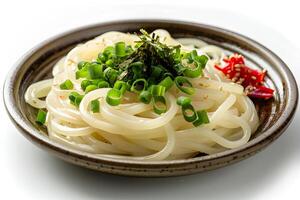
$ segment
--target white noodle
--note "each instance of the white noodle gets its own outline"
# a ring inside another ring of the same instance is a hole
[[[71,104],[68,97],[72,91],[84,94],[80,86],[81,80],[74,78],[78,62],[83,61],[93,61],[104,48],[117,42],[122,41],[134,47],[135,41],[139,40],[137,36],[118,32],[108,32],[74,48],[53,67],[53,79],[45,80],[32,84],[25,93],[25,99],[27,103],[36,108],[46,108],[48,111],[46,124],[48,129],[49,138],[55,141],[79,150],[95,154],[104,157],[111,157],[121,159],[129,159],[145,161],[152,161],[189,158],[201,153],[212,154],[238,147],[248,142],[252,134],[257,128],[259,124],[258,116],[253,103],[243,92],[244,88],[240,85],[231,82],[224,76],[214,69],[214,65],[221,63],[225,55],[222,49],[198,39],[190,38],[173,39],[166,30],[155,30],[155,34],[160,36],[160,41],[169,45],[181,45],[184,51],[195,49],[200,54],[207,54],[210,58],[205,68],[203,77],[190,79],[196,91],[192,98],[194,107],[198,110],[207,109],[211,123],[196,127],[185,121],[179,108],[176,103],[176,97],[183,95],[177,88],[171,88],[166,95],[168,111],[160,116],[152,112],[152,104],[144,104],[137,101],[137,96],[131,93],[126,93],[123,104],[113,107],[106,103],[105,98],[109,88],[95,89],[84,96],[78,108]],[[58,85],[68,78],[74,83],[74,90],[61,90]],[[91,113],[90,108],[90,102],[96,99],[100,101],[100,113]]]

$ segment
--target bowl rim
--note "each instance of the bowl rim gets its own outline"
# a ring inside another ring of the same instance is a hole
[[[28,138],[52,151],[65,155],[69,155],[76,158],[88,161],[107,164],[120,165],[126,164],[127,166],[138,167],[162,167],[168,165],[177,166],[177,165],[197,163],[207,161],[215,160],[224,157],[235,155],[266,141],[270,137],[274,137],[274,135],[280,135],[288,126],[295,114],[298,102],[298,89],[296,81],[292,73],[286,64],[274,53],[269,49],[261,44],[250,38],[241,34],[219,27],[205,24],[186,21],[158,19],[132,19],[128,20],[116,20],[92,24],[73,29],[63,32],[44,41],[35,46],[24,54],[12,67],[6,77],[3,88],[3,99],[6,110],[10,118],[23,135]],[[270,57],[277,62],[277,65],[282,66],[278,69],[286,81],[285,85],[287,89],[286,92],[286,104],[281,115],[280,115],[275,124],[262,134],[245,144],[237,148],[224,151],[219,153],[186,159],[171,160],[163,161],[156,161],[146,162],[144,161],[110,158],[80,151],[50,140],[49,138],[44,136],[33,126],[26,122],[27,121],[22,115],[19,108],[15,106],[16,104],[14,90],[14,84],[17,79],[17,75],[25,61],[29,58],[38,50],[46,45],[51,43],[59,39],[75,33],[89,29],[111,25],[117,25],[123,23],[167,23],[177,25],[187,25],[195,27],[208,29],[226,34],[229,34],[239,39],[244,41],[252,46],[257,47]]]

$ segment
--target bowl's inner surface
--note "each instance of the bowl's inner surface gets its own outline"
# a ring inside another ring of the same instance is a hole
[[[35,53],[31,55],[23,65],[18,75],[23,78],[21,80],[16,82],[14,88],[18,88],[18,90],[15,94],[15,98],[18,106],[24,118],[30,123],[43,133],[45,133],[44,137],[47,137],[45,128],[43,129],[35,123],[35,118],[37,110],[33,108],[24,101],[24,94],[29,85],[40,80],[52,77],[52,69],[54,65],[59,59],[65,55],[77,44],[84,42],[97,36],[105,32],[112,30],[126,32],[136,32],[143,27],[149,32],[159,28],[165,29],[170,32],[172,36],[176,38],[183,37],[194,37],[199,38],[211,44],[216,45],[224,49],[225,52],[229,54],[236,52],[245,56],[248,66],[259,69],[266,69],[268,72],[268,76],[266,80],[267,85],[275,90],[275,95],[274,99],[266,101],[255,101],[259,115],[260,121],[260,125],[258,129],[251,139],[252,140],[260,135],[275,123],[283,111],[286,99],[284,83],[283,78],[277,70],[276,68],[272,68],[273,63],[264,54],[254,47],[248,45],[243,41],[234,37],[231,37],[230,34],[221,34],[216,31],[185,25],[177,27],[171,25],[167,23],[145,23],[141,24],[137,23],[128,23],[125,25],[110,25],[98,27],[97,26],[72,33],[57,39],[50,44],[42,47]]]

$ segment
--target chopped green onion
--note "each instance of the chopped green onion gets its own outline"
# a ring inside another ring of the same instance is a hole
[[[129,65],[129,66],[132,70],[133,74],[133,78],[132,78],[133,80],[138,79],[142,77],[143,77],[143,75],[144,63],[139,61],[138,61],[136,62],[135,62]]]
[[[67,79],[67,80],[60,84],[60,89],[65,90],[69,90],[73,89],[73,84],[71,80]]]
[[[145,90],[146,89],[148,84],[146,80],[144,79],[139,79],[135,80],[132,84],[132,87],[131,85],[130,91],[137,93],[139,93]]]
[[[114,67],[114,61],[111,59],[108,60],[104,63],[109,67]]]
[[[167,90],[171,88],[173,84],[173,81],[171,77],[169,76],[166,77],[166,78],[161,81],[158,85],[161,85],[165,87],[166,89]]]
[[[127,89],[128,86],[127,85],[124,81],[118,81],[120,80],[116,81],[113,88],[119,90],[120,90],[122,96],[124,94]]]
[[[100,81],[97,86],[99,87],[97,88],[109,88],[109,86],[110,86],[108,82],[104,81]]]
[[[114,106],[119,105],[126,90],[137,93],[140,101],[149,105],[152,101],[154,113],[161,114],[167,111],[165,92],[173,86],[174,82],[181,92],[191,95],[195,93],[195,89],[188,78],[192,78],[200,76],[207,62],[208,57],[204,55],[198,56],[197,51],[185,52],[181,52],[180,45],[170,47],[160,42],[158,36],[151,36],[146,32],[141,30],[140,40],[134,50],[131,46],[127,46],[123,41],[115,43],[113,46],[106,47],[102,52],[98,54],[96,61],[90,62],[83,61],[78,64],[78,69],[76,72],[76,79],[83,78],[81,85],[82,90],[87,93],[98,88],[112,88],[107,92],[106,100],[108,104]],[[177,97],[177,104],[181,106],[183,115],[186,121],[193,122],[195,126],[208,122],[207,112],[203,111],[196,112],[191,103],[191,98],[185,96]],[[78,106],[84,96],[77,93],[70,93],[69,98],[72,104]],[[92,100],[90,106],[92,112],[99,112],[99,100]],[[64,83],[61,88],[71,88],[69,83]]]
[[[98,56],[97,61],[101,63],[105,63],[106,61],[106,56],[101,53],[99,53]]]
[[[183,96],[181,96],[177,98],[177,104],[181,106],[189,104],[191,104],[191,98]]]
[[[165,87],[161,85],[152,85],[149,89],[149,90],[153,97],[154,96],[164,96],[165,94],[166,87]]]
[[[199,56],[194,56],[194,63],[196,66],[194,69],[190,68],[186,68],[184,71],[184,75],[188,77],[193,78],[200,76],[203,73],[202,70],[205,66],[207,62],[208,59],[207,56],[203,55]]]
[[[75,106],[79,107],[80,104],[83,98],[83,95],[79,95],[81,96],[76,97],[74,104]]]
[[[91,84],[93,85],[96,85],[96,87],[99,83],[100,82],[104,80],[102,79],[95,79],[91,80]]]
[[[91,81],[89,80],[84,80],[81,82],[81,86],[82,90],[85,90],[87,86],[91,85]]]
[[[83,80],[81,83],[81,88],[85,91],[88,86],[93,85],[97,87],[97,85],[99,89],[100,88],[102,87],[99,87],[99,85],[101,82],[105,82],[108,83],[105,81],[102,80],[104,79],[96,79],[92,80]]]
[[[197,52],[198,51],[194,50],[193,51],[186,53],[183,55],[183,59],[187,59],[187,61],[190,65],[191,64],[193,63],[196,56],[197,56]]]
[[[153,111],[157,114],[161,114],[166,112],[167,110],[166,100],[164,96],[154,96],[153,99]]]
[[[125,43],[123,42],[119,42],[115,44],[115,50],[116,56],[120,57],[124,57],[126,54],[126,50]]]
[[[120,90],[115,88],[113,88],[109,90],[106,97],[106,101],[109,105],[114,106],[116,106],[120,104],[121,102],[121,100],[122,94]]]
[[[198,64],[199,65],[200,65],[202,69],[205,68],[206,64],[208,60],[208,57],[205,55],[200,55],[202,56],[197,56],[195,59],[195,60]]]
[[[135,68],[142,68],[144,65],[144,63],[140,61],[138,61],[133,63],[132,64],[131,62],[130,67]]]
[[[84,96],[85,95],[80,95],[79,93],[75,92],[71,92],[69,96],[69,97],[71,104],[72,104],[78,107],[81,101]]]
[[[192,68],[188,68],[188,67],[183,71],[185,72],[183,72],[186,77],[195,78],[200,76],[201,74],[202,76],[203,71],[202,73],[202,69],[200,65],[197,65],[197,67],[193,69]]]
[[[203,123],[207,124],[208,122],[209,124],[209,118],[207,112],[204,110],[200,110],[202,111],[197,111],[198,118],[201,118]]]
[[[144,103],[147,104],[149,104],[151,102],[152,96],[150,92],[149,91],[145,91],[145,90],[141,92],[139,96],[139,100]]]
[[[193,124],[195,127],[200,126],[200,125],[209,123],[209,119],[206,111],[204,110],[200,110],[202,111],[197,111],[197,120],[194,121]]]
[[[103,52],[103,54],[106,58],[110,58],[113,57],[113,56],[115,52],[115,48],[113,46],[109,46],[105,48]]]
[[[191,104],[183,104],[182,107],[182,113],[184,117],[185,120],[189,122],[193,122],[194,121],[197,119],[197,113],[194,108]]]
[[[195,59],[198,55],[196,50],[193,50],[190,52],[192,60],[196,60]]]
[[[91,64],[87,66],[88,74],[89,74],[89,78],[94,79],[98,79],[103,77],[103,66],[101,64],[95,63],[91,63]]]
[[[188,64],[194,64],[195,66],[195,68],[193,68],[186,66],[184,71],[183,72],[185,76],[192,78],[193,78],[197,77],[203,74],[202,70],[205,66],[208,60],[208,57],[204,55],[198,56],[196,50],[192,50],[194,51],[184,54],[183,58],[186,59]]]
[[[83,69],[76,71],[76,79],[83,78],[87,78],[88,76],[88,72],[85,68],[81,68]]]
[[[180,47],[182,46],[179,45],[174,47],[175,49],[175,53],[172,55],[173,57],[176,61],[180,61],[181,57],[180,52]]]
[[[71,92],[69,95],[69,99],[71,102],[75,102],[76,96],[77,98],[80,94],[76,92]]]
[[[118,76],[118,71],[110,67],[107,67],[104,71],[104,76],[108,82],[109,82],[111,86],[113,86]]]
[[[47,112],[45,112],[45,111],[40,109],[38,112],[36,119],[36,123],[40,124],[38,125],[43,125],[44,124],[46,120]]]
[[[177,76],[175,79],[175,83],[179,90],[180,90],[185,93],[190,95],[194,94],[195,90],[193,87],[191,82],[187,79],[181,76]]]
[[[85,93],[87,93],[94,90],[98,88],[96,85],[88,85],[85,90]]]
[[[100,104],[98,99],[94,99],[96,100],[92,100],[91,103],[91,109],[93,113],[98,113],[100,111],[99,107],[100,109]]]
[[[79,70],[80,70],[86,66],[87,63],[88,65],[88,62],[84,61],[80,61],[82,62],[79,62],[77,66]]]

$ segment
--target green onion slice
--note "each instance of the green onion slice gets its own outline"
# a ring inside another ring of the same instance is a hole
[[[105,48],[103,52],[103,54],[106,58],[110,58],[113,57],[113,56],[115,52],[115,48],[113,46],[109,46]]]
[[[149,90],[153,97],[154,96],[164,96],[165,94],[166,87],[165,87],[161,85],[152,85],[149,89]]]
[[[192,122],[196,120],[197,118],[197,113],[194,108],[191,104],[186,104],[182,105],[182,113],[183,115],[185,120],[189,122]]]
[[[123,81],[117,80],[119,81],[116,81],[113,88],[119,90],[120,90],[122,96],[124,94],[127,89],[127,83],[126,83]]]
[[[81,86],[82,90],[83,90],[85,91],[87,87],[91,85],[98,86],[98,88],[101,88],[97,85],[99,85],[99,83],[103,82],[107,82],[102,80],[104,79],[95,79],[93,80],[84,80],[81,82]]]
[[[187,63],[196,65],[195,66],[195,68],[193,68],[186,66],[184,71],[183,72],[185,76],[192,78],[198,77],[199,76],[203,74],[202,69],[205,68],[206,64],[208,60],[208,57],[204,55],[198,56],[196,50],[192,50],[194,51],[184,54],[183,58],[186,59],[187,59]]]
[[[100,108],[100,104],[98,99],[94,99],[96,100],[92,100],[91,103],[91,109],[93,113],[99,113],[100,109],[98,108]]]
[[[165,87],[166,89],[167,90],[171,88],[174,82],[173,81],[171,77],[169,76],[168,76],[162,80],[158,85],[161,85]]]
[[[184,75],[188,77],[194,78],[199,76],[203,74],[202,68],[203,69],[204,69],[208,60],[208,57],[204,55],[198,56],[197,55],[193,57],[194,64],[197,66],[193,69],[191,68],[186,68],[184,71]]]
[[[180,76],[177,76],[175,79],[175,83],[179,90],[180,90],[185,93],[190,95],[194,94],[195,90],[192,85],[192,84],[189,80],[184,77]]]
[[[148,91],[145,91],[145,90],[141,92],[139,96],[139,100],[144,103],[147,104],[149,104],[150,103],[152,98],[152,94]]]
[[[202,69],[200,65],[196,64],[196,67],[194,68],[186,67],[186,68],[183,73],[185,73],[183,74],[187,77],[194,78],[201,76],[199,75],[202,75],[203,71],[202,73]]]
[[[82,95],[78,96],[75,100],[75,104],[78,108],[84,96]]]
[[[86,87],[92,84],[91,81],[87,80],[83,80],[81,83],[81,87],[83,91],[84,90],[85,92]]]
[[[131,87],[130,90],[131,91],[139,94],[141,92],[145,90],[146,90],[146,89],[148,85],[147,81],[144,79],[138,79],[133,82]]]
[[[131,63],[130,66],[132,68],[142,68],[144,65],[144,63],[140,61],[136,61],[138,62]]]
[[[75,102],[76,97],[80,96],[80,94],[76,92],[71,92],[69,96],[69,100],[72,102]]]
[[[115,63],[114,63],[113,59],[109,59],[104,63],[109,67],[114,67]]]
[[[97,86],[99,87],[97,88],[109,88],[110,86],[108,82],[106,81],[100,81]]]
[[[88,85],[85,89],[85,93],[87,93],[91,91],[96,90],[98,87],[95,85]]]
[[[104,76],[108,82],[109,82],[111,86],[113,86],[118,76],[118,71],[110,67],[107,67],[104,71]]]
[[[76,71],[76,79],[83,78],[87,78],[89,74],[88,75],[88,71],[84,68],[83,68],[80,70]]]
[[[166,112],[167,110],[166,100],[164,96],[154,96],[153,99],[153,109],[156,114],[161,114]]]
[[[106,56],[101,53],[99,53],[98,56],[97,61],[101,63],[105,63],[107,59],[106,60]]]
[[[101,64],[95,63],[91,63],[91,64],[87,66],[87,67],[89,78],[94,79],[98,79],[103,77],[103,66]]]
[[[114,106],[116,106],[120,104],[121,102],[122,93],[119,89],[113,88],[109,90],[106,97],[106,101],[109,105]]]
[[[99,82],[103,81],[103,79],[101,78],[97,79],[95,79],[91,80],[91,84],[94,85],[96,85],[97,86]]]
[[[198,64],[199,65],[200,65],[202,69],[205,68],[206,64],[208,60],[208,57],[205,55],[200,55],[202,56],[198,56],[194,59]]]
[[[193,124],[195,127],[200,126],[200,125],[209,123],[209,119],[206,111],[204,110],[200,110],[202,111],[197,111],[197,120],[194,121]]]
[[[138,79],[142,77],[143,77],[143,73],[144,63],[139,61],[132,63],[128,66],[132,69],[133,75],[133,80]]]
[[[85,95],[80,95],[79,93],[75,92],[71,92],[69,96],[69,97],[71,104],[72,104],[78,107],[81,101],[84,96]]]
[[[119,42],[115,44],[115,50],[116,56],[120,57],[124,57],[126,54],[126,47],[124,42]]]
[[[40,124],[38,125],[43,125],[44,124],[46,120],[47,112],[43,110],[40,109],[38,112],[36,119],[36,123]]]
[[[183,96],[181,96],[177,98],[177,104],[181,106],[191,104],[191,98]]]
[[[87,63],[88,65],[88,62],[84,61],[80,61],[82,62],[79,62],[77,66],[79,70],[80,70],[86,66]]]
[[[69,90],[73,89],[73,84],[71,80],[67,79],[67,80],[60,84],[60,89],[65,90]]]

